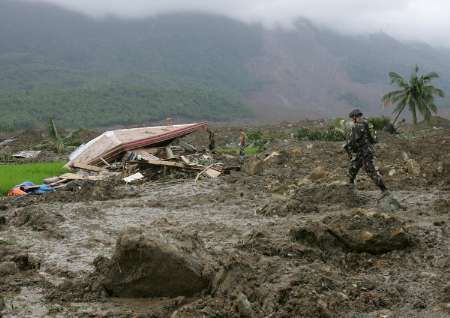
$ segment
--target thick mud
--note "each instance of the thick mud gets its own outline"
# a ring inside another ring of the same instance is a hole
[[[74,186],[71,191],[62,191],[46,197],[13,202],[6,200],[0,205],[0,308],[4,317],[368,317],[450,317],[450,230],[450,186],[449,179],[450,133],[443,131],[408,140],[385,135],[377,147],[377,163],[392,194],[382,200],[370,180],[363,175],[359,176],[356,192],[346,185],[346,158],[339,143],[319,142],[298,142],[288,138],[291,127],[286,127],[286,140],[275,143],[259,160],[275,151],[281,154],[264,162],[255,174],[245,170],[215,179],[203,179],[196,183],[192,179],[152,181],[137,185],[126,185],[115,182]]]

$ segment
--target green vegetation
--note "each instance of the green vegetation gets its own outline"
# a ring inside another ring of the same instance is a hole
[[[382,99],[385,105],[396,104],[393,113],[395,117],[392,124],[395,124],[398,118],[407,105],[413,117],[413,123],[417,125],[417,112],[419,112],[427,122],[432,118],[432,113],[437,113],[437,107],[434,100],[434,96],[444,97],[445,95],[441,89],[437,88],[431,84],[431,81],[440,77],[437,73],[433,72],[419,76],[419,66],[416,65],[411,76],[409,81],[405,80],[402,76],[394,72],[388,73],[392,84],[398,86],[399,89],[388,93]]]
[[[64,139],[61,137],[59,133],[53,120],[54,119],[49,119],[48,129],[48,133],[50,138],[49,142],[51,143],[53,150],[57,153],[63,153],[65,149]]]
[[[178,117],[199,120],[203,119],[226,120],[240,116],[245,117],[251,116],[251,112],[244,107],[237,96],[215,89],[193,85],[182,88],[162,88],[114,86],[72,90],[43,90],[27,93],[21,92],[0,94],[0,108],[2,115],[0,119],[0,130],[12,130],[20,128],[27,128],[38,127],[50,117],[65,127],[86,127],[109,126],[119,124],[140,124],[164,119],[168,117]]]
[[[299,128],[295,134],[295,136],[298,140],[319,141],[346,141],[346,135],[344,130],[330,127],[326,129],[319,129]]]
[[[369,124],[372,125],[373,129],[378,130],[383,130],[390,122],[390,118],[383,116],[381,117],[370,117],[368,120]]]
[[[258,129],[255,130],[251,130],[247,132],[248,144],[252,146],[251,147],[256,149],[256,153],[262,152],[262,151],[266,150],[267,146],[273,139],[271,136],[268,136],[264,135],[262,131]]]
[[[139,124],[162,120],[168,117],[190,120],[226,120],[251,117],[253,113],[240,102],[242,94],[257,87],[258,83],[243,66],[253,56],[258,53],[262,45],[260,28],[223,17],[203,14],[174,14],[127,21],[111,18],[97,20],[69,11],[52,6],[14,1],[0,1],[0,71],[0,130],[10,130],[39,127],[51,117],[62,127],[73,128]]]
[[[26,181],[31,181],[36,184],[42,184],[44,178],[60,175],[68,171],[63,167],[65,162],[52,162],[50,163],[36,163],[22,164],[0,165],[0,195],[4,195],[12,188],[16,185]]]

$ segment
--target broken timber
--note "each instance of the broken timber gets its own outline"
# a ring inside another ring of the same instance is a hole
[[[148,127],[129,129],[124,129],[106,132],[92,140],[75,151],[68,165],[70,167],[75,167],[81,163],[95,166],[104,164],[101,158],[107,162],[112,162],[125,152],[152,146],[163,146],[177,138],[182,137],[199,130],[207,128],[207,122],[190,124],[169,126]]]

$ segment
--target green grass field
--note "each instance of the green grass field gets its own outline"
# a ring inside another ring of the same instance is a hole
[[[58,176],[68,171],[63,167],[65,163],[63,162],[52,162],[50,163],[36,163],[22,164],[0,165],[0,195],[5,195],[12,187],[25,181],[31,181],[37,184],[42,184],[43,179],[49,177]]]

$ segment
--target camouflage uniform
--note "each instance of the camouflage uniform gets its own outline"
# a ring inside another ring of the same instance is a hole
[[[363,121],[354,123],[345,146],[345,149],[352,158],[348,172],[351,184],[353,184],[360,169],[363,168],[369,176],[382,191],[387,190],[381,176],[375,167],[374,162],[374,145],[376,141],[371,132],[367,120],[361,120]]]

